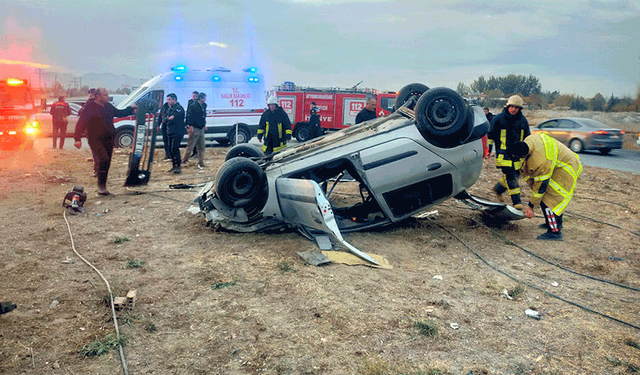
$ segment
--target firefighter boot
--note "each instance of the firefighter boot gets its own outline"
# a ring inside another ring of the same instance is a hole
[[[537,239],[542,240],[544,240],[563,241],[563,236],[561,232],[559,231],[555,232],[547,231],[547,232],[543,234],[538,236]]]
[[[505,200],[504,199],[503,194],[507,189],[499,183],[497,183],[494,187],[494,189],[493,189],[496,196],[496,198],[500,203],[504,203]]]

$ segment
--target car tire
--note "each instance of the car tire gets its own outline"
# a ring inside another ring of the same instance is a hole
[[[247,158],[241,157],[237,157],[226,161],[218,171],[216,177],[216,192],[218,197],[222,202],[230,207],[237,208],[243,208],[247,211],[253,212],[261,210],[266,202],[265,190],[268,194],[268,184],[266,175],[257,163]]]
[[[225,139],[216,140],[221,146],[225,146],[225,147],[229,145],[230,140],[225,138]]]
[[[580,139],[574,138],[569,143],[569,147],[573,152],[577,154],[582,152],[584,148],[582,141]]]
[[[458,146],[470,136],[473,126],[473,114],[470,115],[466,104],[461,96],[455,91],[445,87],[433,88],[422,94],[415,107],[416,119],[417,126],[427,141],[437,146],[446,148]]]
[[[227,153],[225,157],[225,162],[233,158],[239,157],[252,158],[263,158],[264,154],[261,146],[253,144],[245,143],[247,144],[239,144],[231,148]]]
[[[248,143],[251,138],[251,135],[248,130],[245,129],[241,127],[239,129],[238,127],[237,135],[236,135],[235,129],[230,133],[228,137],[230,145],[234,146],[238,144]]]
[[[116,148],[131,148],[133,144],[133,131],[130,129],[121,129],[116,132],[116,134],[114,144]]]
[[[429,87],[423,84],[419,83],[413,83],[405,86],[399,91],[397,96],[394,107],[394,111],[405,104],[413,95],[421,96],[421,95],[429,90]]]
[[[307,141],[313,138],[312,129],[312,127],[308,124],[304,123],[297,126],[296,127],[295,138],[296,138],[298,142],[302,143]]]
[[[607,155],[613,150],[610,148],[602,148],[600,149],[599,150],[602,155]]]

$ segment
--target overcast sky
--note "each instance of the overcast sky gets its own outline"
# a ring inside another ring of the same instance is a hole
[[[543,90],[592,97],[597,94],[634,97],[640,80],[640,1],[576,0],[509,1],[403,0],[208,0],[201,1],[163,0],[117,0],[105,1],[69,0],[3,0],[0,15],[0,59],[28,61],[49,65],[45,70],[81,74],[90,72],[124,74],[134,77],[149,78],[180,62],[195,70],[223,66],[236,69],[254,65],[264,72],[267,88],[289,80],[301,85],[348,87],[363,81],[360,86],[396,91],[407,82],[422,82],[431,87],[446,86],[455,89],[459,81],[469,85],[480,76],[533,75],[539,78]]]

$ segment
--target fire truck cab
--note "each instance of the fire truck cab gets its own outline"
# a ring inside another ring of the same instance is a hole
[[[39,133],[39,124],[35,119],[36,109],[33,99],[30,85],[27,80],[9,78],[0,80],[0,147],[5,148],[15,148],[22,147],[26,149],[32,148],[35,139]]]
[[[381,92],[371,89],[317,88],[295,86],[292,82],[286,82],[274,89],[280,105],[288,115],[293,126],[293,135],[300,143],[312,138],[314,133],[310,123],[310,115],[311,103],[315,102],[323,132],[343,129],[355,124],[356,116],[365,106],[368,97],[376,98],[376,117],[382,117],[391,113],[394,107],[396,92]]]

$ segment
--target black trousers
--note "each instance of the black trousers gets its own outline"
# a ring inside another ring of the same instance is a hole
[[[169,151],[170,151],[169,155],[172,160],[173,167],[180,167],[181,165],[180,145],[182,140],[184,136],[176,134],[169,134],[169,146],[170,144]]]
[[[98,181],[98,186],[106,186],[107,179],[112,157],[115,139],[115,134],[102,134],[96,137],[89,137],[88,142],[94,157],[94,164],[96,168],[96,172]]]
[[[512,167],[499,167],[503,173],[503,177],[506,182],[507,187],[503,186],[501,183],[497,183],[494,188],[495,192],[500,195],[507,191],[511,198],[514,205],[521,203],[521,199],[518,180],[519,172]]]
[[[61,150],[64,146],[66,136],[67,126],[67,122],[53,122],[52,130],[53,134],[53,147],[55,150],[56,146],[56,142],[57,138],[60,138],[59,145],[59,147]]]

